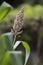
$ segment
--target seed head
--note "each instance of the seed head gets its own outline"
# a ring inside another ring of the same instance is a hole
[[[24,8],[21,8],[21,9],[17,15],[16,14],[16,19],[14,21],[13,29],[10,30],[14,33],[13,34],[17,36],[21,31],[20,31],[22,28],[24,21]]]

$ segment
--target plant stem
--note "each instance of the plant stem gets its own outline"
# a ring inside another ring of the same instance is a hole
[[[15,35],[13,43],[13,47],[14,46],[16,39],[16,35]]]

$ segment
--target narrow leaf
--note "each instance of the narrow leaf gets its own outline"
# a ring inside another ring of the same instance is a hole
[[[22,43],[25,48],[26,53],[25,57],[25,61],[24,65],[26,65],[27,62],[30,55],[30,48],[27,42],[22,41]]]
[[[0,20],[1,20],[9,13],[12,8],[10,5],[5,2],[4,1],[0,7]]]
[[[30,54],[30,48],[27,42],[23,41],[17,41],[14,46],[13,48],[14,50],[18,47],[21,42],[24,47],[26,52],[25,56],[25,60],[24,65],[26,65],[27,62]]]

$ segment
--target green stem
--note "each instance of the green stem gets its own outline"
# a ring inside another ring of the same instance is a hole
[[[13,46],[14,46],[16,40],[16,36],[14,37]]]

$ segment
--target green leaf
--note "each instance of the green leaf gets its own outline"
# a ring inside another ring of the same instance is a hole
[[[11,32],[3,34],[1,36],[4,41],[4,42],[1,43],[4,44],[5,43],[7,50],[12,50],[13,46],[12,41],[13,43],[13,35]]]
[[[14,50],[18,47],[21,42],[24,47],[26,52],[25,56],[25,60],[24,65],[26,65],[27,62],[30,54],[30,48],[27,42],[23,41],[17,41],[14,46],[13,48]]]
[[[22,41],[22,43],[25,48],[26,54],[25,58],[25,62],[24,65],[26,65],[27,62],[30,55],[30,48],[27,42]]]
[[[8,3],[5,2],[4,1],[0,7],[0,20],[1,20],[10,12],[12,8]]]
[[[6,48],[5,41],[4,39],[6,39],[2,36],[0,36],[0,65],[1,65],[2,59],[3,59]]]
[[[13,48],[12,41],[13,43],[13,37],[12,33],[7,33],[0,35],[0,65],[1,65],[1,62],[3,58],[6,51],[8,50],[12,50]]]
[[[9,12],[11,10],[10,7],[8,7],[4,9],[0,15],[0,20],[2,20]]]
[[[9,51],[9,53],[11,57],[11,65],[23,65],[23,57],[24,59],[23,54],[21,51]]]
[[[23,65],[23,55],[21,51],[7,51],[5,54],[1,65]]]
[[[11,65],[10,62],[10,55],[7,51],[5,54],[1,65]]]

